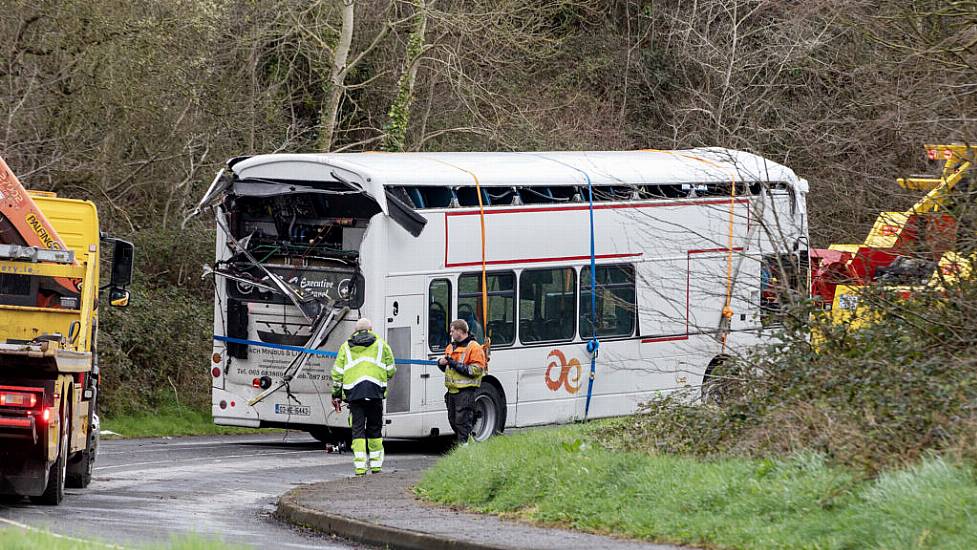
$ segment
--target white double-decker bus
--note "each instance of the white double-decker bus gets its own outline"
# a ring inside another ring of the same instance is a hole
[[[219,425],[300,428],[323,440],[343,436],[348,427],[346,411],[334,412],[330,405],[332,357],[359,317],[369,317],[398,358],[398,371],[389,388],[385,420],[385,437],[419,437],[451,434],[445,411],[443,376],[433,361],[448,343],[448,322],[465,318],[479,342],[490,338],[490,363],[476,402],[476,436],[481,440],[506,428],[630,414],[650,398],[687,387],[692,393],[709,386],[711,370],[728,356],[762,341],[778,308],[776,285],[807,288],[807,182],[783,166],[749,153],[723,149],[694,150],[613,152],[276,154],[231,159],[200,204],[217,215],[215,319],[212,366],[213,418]]]

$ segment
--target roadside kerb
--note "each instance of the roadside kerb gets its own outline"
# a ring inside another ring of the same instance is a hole
[[[564,529],[539,527],[520,522],[503,520],[495,516],[469,513],[423,504],[414,498],[411,488],[419,478],[422,472],[410,471],[367,476],[363,478],[345,478],[298,487],[281,496],[277,508],[277,516],[287,522],[362,543],[400,550],[512,550],[519,549],[560,550],[605,548],[611,550],[651,549],[656,550],[681,550],[676,546],[655,544],[596,535]]]
[[[277,513],[280,518],[290,523],[355,541],[398,550],[511,550],[511,547],[480,544],[463,541],[445,539],[424,533],[395,528],[358,520],[344,516],[302,506],[298,501],[302,491],[314,490],[316,486],[312,485],[293,489],[279,499]]]

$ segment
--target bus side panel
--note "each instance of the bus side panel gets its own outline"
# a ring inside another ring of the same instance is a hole
[[[584,343],[565,343],[548,346],[524,348],[516,350],[498,351],[493,354],[491,369],[499,367],[514,369],[518,377],[518,409],[515,415],[518,427],[553,422],[567,422],[578,416],[576,397],[586,394],[586,377],[589,370],[584,369],[584,363],[589,368],[589,358]]]
[[[686,201],[605,206],[595,211],[595,224],[602,229],[595,234],[597,258],[634,258],[652,255],[665,257],[684,254],[689,250],[708,250],[727,247],[729,240],[729,200],[698,203]],[[494,263],[537,263],[543,261],[578,261],[590,258],[589,235],[586,230],[589,225],[589,211],[583,207],[570,208],[530,208],[513,211],[499,210],[486,212],[486,233],[492,237],[486,240],[486,255]],[[481,262],[480,227],[477,211],[446,213],[445,246],[445,263],[447,267],[479,267]],[[746,198],[733,203],[734,242],[741,243],[746,239],[750,208]],[[532,239],[525,238],[531,228]]]
[[[647,338],[665,338],[688,334],[688,318],[689,298],[688,257],[681,257],[643,262],[637,265],[636,277],[639,323],[642,335]]]

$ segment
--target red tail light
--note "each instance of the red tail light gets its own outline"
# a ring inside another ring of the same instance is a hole
[[[51,410],[51,409],[46,407],[43,411],[42,416],[42,421],[46,423],[50,420]]]
[[[252,386],[256,388],[260,388],[261,386],[261,382],[260,378],[254,378],[252,382]]]
[[[5,391],[0,391],[0,406],[27,408],[32,408],[36,406],[37,402],[37,395],[33,393]]]

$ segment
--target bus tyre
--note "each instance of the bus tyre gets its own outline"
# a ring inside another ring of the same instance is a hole
[[[737,368],[730,361],[718,360],[709,368],[702,385],[702,402],[716,406],[721,407],[733,401],[742,390],[741,375]]]
[[[481,385],[476,391],[473,404],[474,416],[473,434],[476,441],[485,441],[493,435],[501,433],[505,416],[505,404],[497,388],[487,383]]]
[[[64,497],[67,465],[68,441],[70,430],[67,419],[71,416],[65,413],[60,424],[59,450],[57,459],[51,467],[48,478],[48,483],[44,493],[39,496],[34,496],[30,497],[32,502],[36,504],[51,505],[56,505],[60,504]]]
[[[325,444],[332,444],[334,445],[342,443],[349,447],[351,440],[351,430],[344,430],[336,428],[324,427],[318,427],[307,430],[310,435],[318,441]]]

